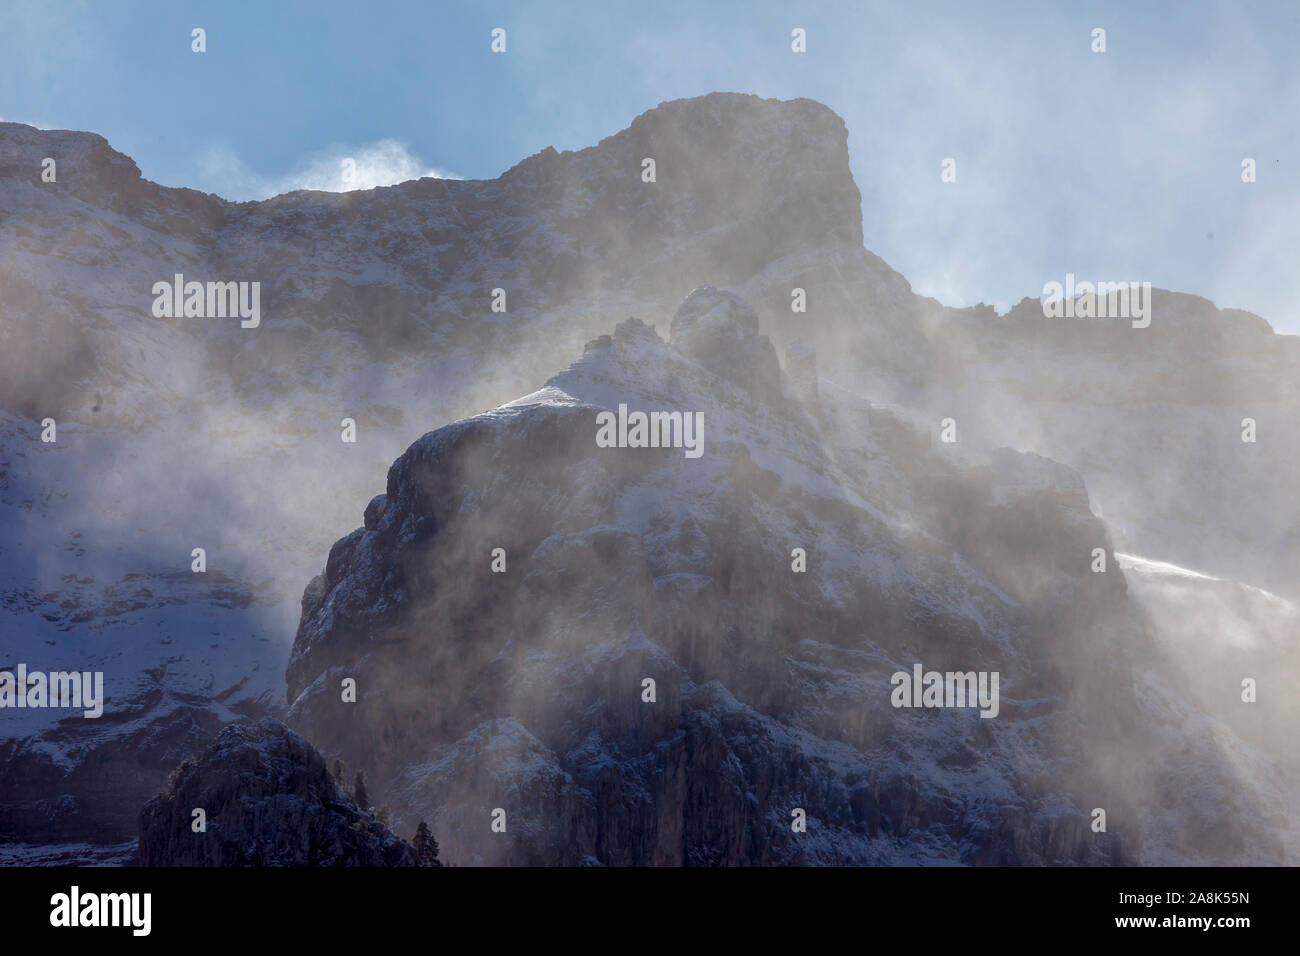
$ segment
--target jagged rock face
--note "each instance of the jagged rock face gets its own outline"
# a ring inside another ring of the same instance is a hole
[[[664,864],[875,863],[945,859],[977,863],[1120,863],[1140,851],[1137,829],[1120,824],[1093,835],[1086,812],[1099,794],[1119,809],[1136,768],[1115,755],[1120,740],[1140,738],[1126,649],[1136,630],[1120,578],[1091,575],[1073,556],[1106,537],[1076,476],[1016,455],[974,468],[956,467],[914,437],[915,463],[897,455],[925,531],[866,504],[864,473],[842,473],[822,444],[850,439],[822,432],[797,402],[766,400],[735,384],[715,350],[694,347],[692,317],[743,322],[744,303],[709,291],[676,317],[670,345],[633,320],[531,397],[426,435],[393,465],[382,504],[371,503],[366,526],[334,545],[322,576],[308,588],[289,670],[290,722],[330,753],[363,767],[404,825],[430,818],[448,859],[467,863]],[[927,669],[1001,672],[1001,717],[892,708],[890,674],[920,661]],[[596,413],[622,403],[639,408],[699,408],[709,423],[704,456],[687,460],[678,449],[597,448]],[[940,497],[960,491],[968,518],[944,532]],[[970,547],[970,535],[1001,537],[1006,553]],[[805,548],[813,573],[792,571],[793,547]],[[340,681],[357,680],[358,702],[341,702]],[[789,827],[796,807],[812,821],[805,835]],[[506,833],[489,828],[496,809],[506,813]],[[505,549],[505,571],[492,571],[494,548]],[[1106,767],[1092,765],[1089,752],[1107,753]]]
[[[187,760],[176,769],[166,791],[149,802],[140,813],[139,860],[145,866],[418,866],[414,849],[359,807],[337,787],[317,749],[275,720],[267,719],[255,725],[227,725],[197,760]],[[206,832],[192,832],[195,808],[206,811]]]
[[[718,290],[709,285],[692,290],[678,309],[670,325],[670,343],[684,354],[762,399],[771,401],[779,399],[781,392],[781,368],[775,350],[768,338],[760,334],[758,316],[741,298],[732,293]]]
[[[1081,471],[1122,552],[1150,555],[1215,576],[1251,582],[1295,601],[1300,595],[1300,508],[1287,486],[1300,460],[1300,434],[1288,425],[1300,411],[1300,337],[1274,335],[1265,320],[1240,310],[1220,309],[1200,297],[1151,289],[1148,328],[1134,328],[1128,318],[1047,318],[1040,300],[1026,299],[1001,318],[975,309],[958,321],[946,322],[935,343],[950,362],[963,365],[966,382],[936,383],[925,403],[935,417],[958,416],[966,440],[1031,449]],[[1269,431],[1266,439],[1243,442],[1246,419]]]
[[[429,366],[418,358],[458,353],[463,368],[440,369],[453,415],[509,399],[557,366],[604,321],[589,301],[612,292],[664,308],[701,282],[742,283],[781,257],[839,245],[862,246],[860,195],[848,169],[847,131],[839,117],[821,104],[722,93],[660,105],[592,148],[562,154],[548,148],[491,181],[422,180],[344,195],[301,191],[262,202],[238,203],[146,182],[132,161],[92,134],[46,131],[0,122],[0,214],[7,226],[0,243],[0,308],[8,319],[0,329],[0,408],[136,426],[168,412],[199,374],[211,395],[245,397],[250,383],[295,402],[326,366],[338,395],[365,393],[374,361],[387,362],[390,376],[424,378]],[[180,271],[192,279],[261,281],[264,323],[253,336],[207,320],[159,320],[150,315],[152,284]],[[70,295],[71,281],[88,265],[111,270],[110,282],[84,301]],[[485,294],[498,286],[510,294],[507,316],[491,312]],[[58,182],[40,182],[41,160],[58,157]],[[656,159],[657,181],[641,182],[642,159]],[[140,381],[142,395],[118,394],[125,380]],[[503,390],[480,398],[467,389],[500,384]],[[136,346],[146,334],[159,342],[140,355]],[[60,373],[61,389],[47,387],[51,371]],[[96,392],[110,400],[92,415]]]

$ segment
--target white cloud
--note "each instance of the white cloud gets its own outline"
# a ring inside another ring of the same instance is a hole
[[[33,127],[40,130],[55,130],[63,128],[43,122],[37,122],[30,119],[26,119],[8,118],[0,115],[0,122],[8,122],[17,123]]]
[[[396,140],[386,139],[355,149],[336,147],[302,160],[294,172],[279,178],[261,176],[248,167],[237,155],[228,150],[212,150],[202,159],[201,170],[206,188],[233,200],[263,199],[295,190],[317,190],[335,192],[369,189],[427,177],[446,179],[461,179],[457,174],[429,166],[410,152],[406,145]]]

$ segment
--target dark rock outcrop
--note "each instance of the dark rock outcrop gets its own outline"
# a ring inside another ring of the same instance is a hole
[[[229,725],[197,760],[187,760],[176,769],[166,791],[149,802],[140,813],[139,861],[148,866],[418,866],[416,850],[361,808],[337,786],[317,749],[276,720],[268,719],[254,725]],[[193,832],[196,809],[204,810],[206,831]]]

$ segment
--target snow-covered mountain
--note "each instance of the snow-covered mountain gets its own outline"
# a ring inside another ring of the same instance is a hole
[[[1294,680],[1300,511],[1285,482],[1300,460],[1294,433],[1300,348],[1257,317],[1157,289],[1149,329],[1112,321],[1047,319],[1034,299],[1008,312],[943,308],[867,251],[843,122],[819,103],[715,94],[661,105],[589,150],[537,153],[493,181],[422,180],[350,194],[302,192],[244,204],[149,183],[99,136],[0,123],[0,665],[104,671],[108,705],[97,721],[50,709],[0,712],[0,859],[96,858],[135,835],[140,808],[182,759],[207,749],[222,725],[281,713],[326,755],[365,769],[404,832],[428,818],[452,862],[1294,862]],[[1001,673],[1001,713],[891,708],[889,675],[912,667]],[[704,414],[703,451],[598,447],[595,415],[619,407]],[[261,283],[261,320],[155,316],[153,285],[184,280]],[[358,680],[357,704],[341,702],[341,678]],[[1092,808],[1107,809],[1108,833],[1090,831]],[[1258,702],[1241,702],[1242,679],[1258,680]],[[496,807],[511,819],[506,835],[488,827]],[[57,181],[41,181],[42,158],[57,158]],[[790,831],[793,809],[807,812],[807,833]],[[44,418],[57,420],[57,442],[41,442]],[[656,679],[657,702],[641,701],[643,678]],[[1243,418],[1257,422],[1257,442],[1242,442]]]

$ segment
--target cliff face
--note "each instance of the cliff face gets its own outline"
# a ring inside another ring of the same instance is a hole
[[[170,367],[192,362],[219,397],[238,397],[254,382],[260,395],[292,396],[326,364],[338,394],[354,391],[375,360],[387,361],[392,383],[413,374],[412,356],[466,351],[468,381],[541,346],[545,368],[596,332],[586,308],[554,310],[613,292],[642,299],[680,295],[702,281],[741,284],[778,258],[844,245],[861,249],[860,196],[847,167],[846,129],[834,112],[808,100],[780,102],[735,93],[664,104],[596,146],[576,152],[543,151],[490,181],[422,180],[347,194],[298,192],[255,203],[235,203],[146,182],[132,161],[92,134],[41,131],[0,123],[0,210],[9,226],[2,242],[8,339],[0,405],[37,418],[47,414],[104,422],[156,422],[174,409],[139,399],[189,390],[134,347],[142,332],[159,336]],[[179,272],[194,280],[261,281],[265,319],[255,335],[239,335],[220,321],[167,322],[151,317],[152,285]],[[78,298],[58,280],[90,268],[112,274],[109,287]],[[41,183],[42,157],[58,158],[58,181]],[[506,290],[508,316],[490,311],[493,288]],[[66,385],[52,392],[39,369],[58,368]],[[119,395],[124,377],[142,380],[145,395]],[[642,182],[642,161],[656,161],[655,182]],[[527,382],[506,371],[508,395]],[[35,363],[28,343],[54,350]],[[95,392],[111,397],[93,414]]]
[[[466,862],[647,864],[874,863],[947,859],[973,863],[1094,863],[1132,860],[1140,844],[1136,827],[1091,834],[1087,814],[1099,799],[1122,819],[1135,766],[1095,766],[1086,753],[1140,737],[1126,647],[1140,637],[1119,576],[1091,575],[1080,556],[1107,540],[1076,475],[1011,453],[982,465],[949,459],[914,434],[914,459],[878,452],[907,482],[929,476],[908,519],[868,503],[881,479],[840,468],[832,449],[863,447],[864,439],[822,423],[763,371],[769,354],[743,301],[701,289],[676,313],[671,345],[637,321],[624,323],[536,394],[422,437],[390,469],[387,494],[368,505],[365,525],[333,546],[323,575],[308,587],[288,673],[292,723],[326,750],[364,767],[404,822],[432,818],[450,858]],[[1001,672],[1001,715],[896,709],[890,703],[890,675],[919,663],[932,670]],[[704,455],[691,460],[678,448],[598,448],[596,415],[623,403],[631,410],[678,409],[704,413]],[[960,496],[961,526],[946,526],[940,504]],[[357,680],[358,702],[342,701],[343,679]],[[496,808],[506,812],[506,834],[489,828]],[[807,813],[807,833],[791,831],[794,810]],[[808,571],[794,571],[794,548],[805,550]],[[504,571],[492,571],[495,548],[504,549]]]
[[[150,866],[418,866],[416,851],[342,792],[328,772],[322,757],[308,742],[272,719],[253,725],[232,725],[224,728],[202,755],[177,767],[165,792],[150,800],[140,814],[139,863]],[[203,832],[194,832],[196,808],[204,811]]]
[[[134,162],[97,135],[0,123],[0,453],[0,663],[103,669],[113,707],[99,723],[31,713],[3,724],[0,831],[29,842],[130,839],[137,807],[182,757],[203,747],[226,721],[261,717],[282,705],[285,661],[303,584],[352,515],[354,496],[372,497],[392,459],[433,421],[450,420],[528,392],[605,327],[608,306],[675,303],[698,281],[746,283],[771,262],[821,249],[861,248],[860,196],[849,172],[844,123],[819,103],[719,94],[653,109],[598,145],[576,152],[543,151],[492,181],[420,181],[350,194],[297,193],[258,203],[236,203],[143,180]],[[181,273],[187,281],[260,282],[262,317],[258,329],[241,329],[236,319],[154,317],[152,287]],[[766,270],[776,307],[789,312],[784,278]],[[357,422],[359,443],[342,445],[337,428],[345,416]],[[212,567],[202,576],[189,570],[193,548],[205,548]],[[490,311],[494,288],[507,290],[507,313]],[[641,182],[642,159],[656,159],[656,183]],[[39,440],[46,417],[57,420],[57,442]],[[40,179],[45,157],[57,160],[55,182]]]

